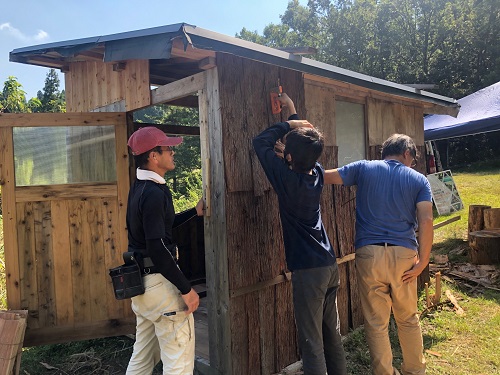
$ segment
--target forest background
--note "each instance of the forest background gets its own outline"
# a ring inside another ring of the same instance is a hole
[[[243,28],[236,37],[277,48],[294,47],[313,47],[317,51],[310,58],[346,69],[403,84],[433,84],[435,88],[428,91],[457,99],[500,81],[500,1],[493,0],[310,0],[306,6],[301,5],[298,0],[292,0],[280,18],[282,23],[266,25],[262,34]],[[65,112],[65,92],[60,90],[60,82],[57,72],[52,69],[47,74],[44,87],[33,98],[27,99],[21,83],[13,76],[8,77],[0,94],[0,112],[10,113],[29,112]],[[201,194],[201,180],[199,142],[198,137],[186,137],[184,142],[176,151],[176,170],[168,175],[176,201],[176,209],[181,210],[192,205]],[[499,140],[498,134],[478,136],[472,142],[469,137],[451,140],[449,167],[499,156],[495,146]],[[162,124],[198,125],[198,115],[196,110],[178,107],[158,106],[134,113],[135,121]]]

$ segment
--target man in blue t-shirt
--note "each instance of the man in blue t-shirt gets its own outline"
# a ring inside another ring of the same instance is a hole
[[[317,161],[323,149],[323,137],[308,121],[298,120],[293,101],[284,93],[279,101],[292,113],[288,121],[271,126],[254,138],[253,145],[260,162],[270,182],[277,194],[282,227],[287,265],[292,274],[293,303],[299,342],[305,375],[347,375],[345,356],[341,339],[336,296],[339,283],[339,276],[336,258],[321,219],[320,198],[323,187],[324,169]],[[274,150],[276,142],[286,136],[284,158],[277,157]]]
[[[382,150],[382,160],[368,161],[364,160],[351,163],[338,169],[325,171],[325,182],[330,184],[357,185],[356,198],[356,231],[355,242],[358,283],[365,322],[365,333],[370,350],[372,371],[376,375],[390,375],[399,373],[392,365],[393,358],[388,333],[388,325],[392,309],[398,328],[398,333],[403,355],[402,374],[425,374],[422,335],[417,314],[417,277],[428,265],[433,239],[433,217],[430,185],[425,176],[412,169],[417,157],[417,147],[410,137],[400,134],[394,134],[384,142]],[[415,233],[418,225],[418,241]]]

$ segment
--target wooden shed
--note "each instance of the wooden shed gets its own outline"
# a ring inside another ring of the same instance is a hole
[[[125,143],[136,127],[130,115],[136,110],[162,103],[198,108],[204,197],[207,207],[206,216],[178,233],[185,248],[193,250],[189,261],[181,266],[196,269],[206,281],[206,322],[196,319],[197,329],[206,328],[197,341],[208,343],[208,352],[198,351],[197,370],[207,374],[272,374],[299,359],[291,299],[291,288],[285,262],[277,200],[251,148],[251,139],[269,124],[285,119],[272,114],[269,92],[280,83],[296,104],[298,113],[324,132],[326,145],[321,162],[331,168],[364,158],[379,158],[381,143],[393,132],[405,133],[414,138],[420,150],[424,153],[423,116],[428,113],[457,115],[458,107],[455,100],[308,59],[298,54],[270,48],[185,24],[177,24],[149,29],[22,48],[11,51],[10,61],[60,69],[64,74],[68,113],[60,114],[0,114],[0,183],[2,188],[8,308],[29,310],[25,346],[133,333],[135,321],[128,303],[114,300],[107,270],[121,263],[121,254],[127,247],[125,219],[127,195],[135,169]],[[343,333],[362,323],[353,264],[354,200],[356,189],[326,186],[322,199],[323,219],[339,260],[342,284],[338,296]],[[188,128],[157,125],[168,133],[188,134]]]

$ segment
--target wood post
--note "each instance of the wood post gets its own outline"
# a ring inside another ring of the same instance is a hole
[[[500,208],[490,208],[484,210],[484,229],[487,229],[500,228]]]
[[[470,242],[470,232],[479,231],[484,229],[484,210],[492,208],[491,206],[483,205],[471,205],[469,206],[468,229],[469,236],[468,237]]]
[[[0,373],[7,375],[18,375],[20,370],[20,366],[23,343],[26,328],[27,310],[12,310],[8,311],[0,311]]]
[[[470,259],[473,264],[487,264],[500,263],[500,228],[496,229],[486,229],[469,233]]]

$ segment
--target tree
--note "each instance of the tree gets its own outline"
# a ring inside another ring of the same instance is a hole
[[[33,112],[66,112],[65,91],[60,92],[59,90],[60,82],[57,74],[55,69],[51,69],[47,74],[45,81],[45,85],[43,90],[37,92],[37,98],[40,104],[34,101],[31,103]]]
[[[22,89],[22,85],[18,82],[16,77],[10,75],[5,83],[1,94],[0,95],[0,112],[9,113],[18,113],[27,111],[26,94]]]
[[[281,17],[281,24],[266,26],[262,36],[244,29],[237,37],[274,47],[313,46],[319,51],[311,58],[354,71],[401,83],[434,83],[438,85],[437,93],[460,98],[500,80],[500,1],[491,0],[309,0],[307,6],[301,6],[297,0],[289,1],[286,11]]]

